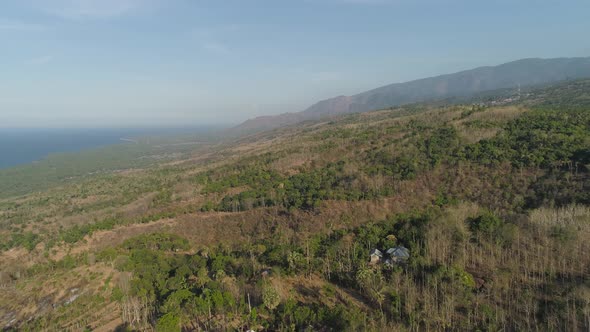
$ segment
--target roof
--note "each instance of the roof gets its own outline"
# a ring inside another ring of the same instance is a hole
[[[381,251],[377,249],[373,249],[370,254],[371,256],[375,255],[381,257],[383,257],[383,253]]]
[[[387,250],[386,253],[392,257],[407,258],[411,257],[410,256],[410,253],[408,249],[402,246],[397,246]]]

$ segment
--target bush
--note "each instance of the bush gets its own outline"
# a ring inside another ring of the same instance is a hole
[[[156,331],[159,332],[180,332],[181,330],[179,322],[179,317],[171,313],[168,313],[163,316],[159,319],[158,320],[156,326]]]
[[[494,236],[503,224],[502,220],[490,212],[486,212],[481,215],[477,217],[468,219],[469,226],[472,232],[473,232],[487,236]]]
[[[265,307],[272,311],[273,310],[277,308],[281,301],[280,296],[276,289],[271,285],[265,285],[263,289],[262,294],[263,303]]]

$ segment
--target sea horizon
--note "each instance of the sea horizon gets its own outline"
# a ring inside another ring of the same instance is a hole
[[[144,128],[4,128],[0,129],[0,169],[4,169],[32,164],[42,160],[53,154],[64,153],[74,153],[97,148],[121,144],[135,144],[135,139],[148,136],[169,136],[197,132],[206,127],[182,128],[158,127],[146,127]]]

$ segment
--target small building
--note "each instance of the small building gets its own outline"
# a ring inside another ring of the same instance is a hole
[[[386,252],[389,257],[389,260],[393,263],[400,263],[404,262],[409,259],[410,255],[410,253],[408,249],[402,246],[397,246],[395,247],[389,248]]]
[[[383,257],[383,253],[379,250],[377,249],[373,249],[370,254],[370,264],[375,264],[380,263]]]

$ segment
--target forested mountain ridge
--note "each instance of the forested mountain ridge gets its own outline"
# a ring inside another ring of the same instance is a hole
[[[392,84],[351,96],[340,96],[318,102],[302,112],[260,117],[246,121],[234,129],[238,132],[247,132],[270,129],[307,120],[324,118],[343,114],[363,112],[418,102],[455,97],[463,97],[486,91],[508,88],[516,90],[520,87],[550,83],[571,79],[590,78],[590,56],[585,58],[523,59],[495,66],[487,66],[464,71],[401,83]]]
[[[444,105],[423,103],[311,121],[233,139],[210,147],[189,158],[151,168],[93,176],[43,192],[0,200],[1,265],[0,321],[7,329],[36,330],[126,329],[167,331],[192,330],[301,330],[352,331],[375,330],[588,330],[590,314],[590,260],[588,256],[590,227],[590,80],[583,80],[481,98],[473,103]],[[372,250],[384,251],[397,246],[409,249],[410,258],[401,264],[369,263]]]

